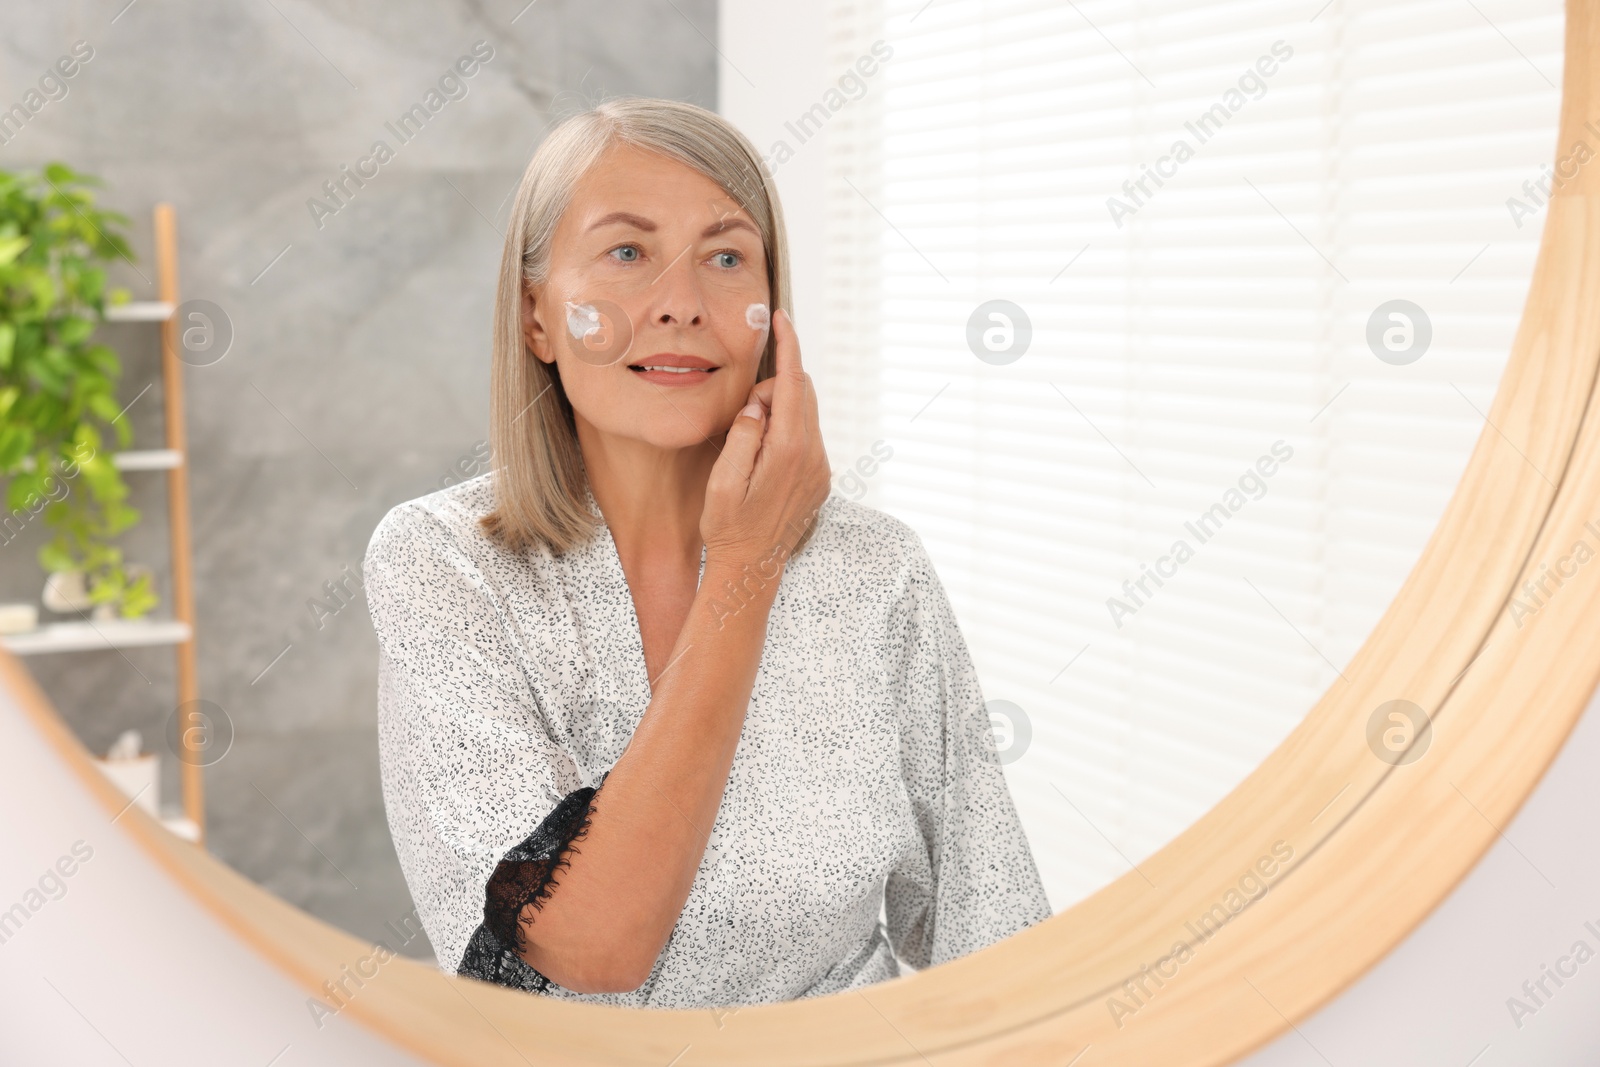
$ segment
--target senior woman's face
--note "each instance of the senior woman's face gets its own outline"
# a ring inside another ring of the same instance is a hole
[[[639,439],[662,448],[690,447],[725,434],[750,394],[767,337],[770,297],[763,246],[756,223],[717,184],[690,167],[652,152],[618,144],[607,150],[580,183],[555,232],[549,280],[537,292],[525,292],[522,313],[525,335],[537,359],[556,363],[564,389],[578,416],[606,434]]]

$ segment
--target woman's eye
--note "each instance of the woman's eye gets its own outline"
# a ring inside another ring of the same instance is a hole
[[[624,245],[612,250],[612,254],[627,253],[633,254],[621,256],[621,261],[626,262],[634,262],[638,259],[639,250],[637,246],[629,245]]]
[[[715,254],[718,261],[719,265],[730,269],[738,266],[742,259],[741,253],[730,251],[723,251]]]

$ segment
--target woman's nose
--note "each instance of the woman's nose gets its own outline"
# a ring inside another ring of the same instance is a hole
[[[653,303],[649,318],[660,325],[694,325],[702,322],[704,315],[702,296],[689,254],[690,248],[686,247],[650,284],[646,292]]]

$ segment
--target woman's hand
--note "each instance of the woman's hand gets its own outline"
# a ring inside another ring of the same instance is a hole
[[[738,566],[785,560],[809,529],[828,494],[831,475],[819,428],[816,395],[810,376],[803,371],[797,336],[787,312],[780,309],[770,317],[776,343],[775,377],[755,384],[747,405],[735,419],[709,478],[700,526],[709,564],[713,558]]]

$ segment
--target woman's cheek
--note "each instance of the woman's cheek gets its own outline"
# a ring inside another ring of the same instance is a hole
[[[770,332],[770,310],[762,294],[746,291],[728,294],[728,298],[720,302],[717,311],[718,333],[724,348],[739,365],[753,367],[758,365]]]
[[[608,367],[623,362],[631,352],[634,339],[634,314],[615,302],[602,298],[593,300],[569,300],[564,303],[566,346],[571,355],[587,366]]]
[[[609,416],[614,407],[612,392],[613,386],[603,378],[601,370],[576,359],[563,358],[557,363],[563,388],[572,407],[590,422],[603,427],[610,421]]]

